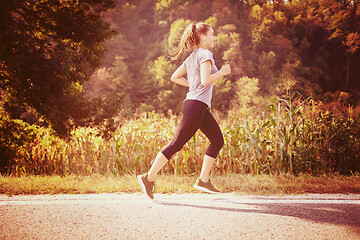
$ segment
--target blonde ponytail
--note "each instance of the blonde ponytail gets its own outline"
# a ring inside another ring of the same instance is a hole
[[[193,50],[197,48],[200,41],[201,34],[206,34],[209,29],[211,28],[209,24],[203,23],[193,23],[189,25],[188,25],[185,30],[182,36],[178,46],[172,51],[170,53],[172,60],[175,60],[179,58],[184,52]]]

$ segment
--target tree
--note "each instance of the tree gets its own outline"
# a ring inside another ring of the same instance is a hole
[[[151,75],[150,79],[152,80],[151,84],[155,90],[148,94],[148,103],[150,103],[157,109],[166,112],[170,109],[174,112],[179,113],[181,109],[181,105],[182,101],[185,97],[186,93],[186,87],[181,86],[174,83],[170,81],[171,75],[175,70],[176,66],[163,56],[161,56],[152,63],[149,67],[149,71]]]
[[[331,37],[330,35],[329,40],[336,39],[340,40],[345,47],[346,63],[346,70],[345,91],[348,90],[349,79],[350,75],[351,58],[354,53],[356,53],[360,46],[360,3],[358,2],[355,3],[351,1],[330,1],[327,5],[323,6],[325,12],[327,13],[325,18],[328,23],[328,28],[331,32]]]
[[[114,2],[110,0],[60,0],[56,1],[50,0],[2,0],[0,6],[0,88],[6,91],[6,106],[21,108],[28,106],[33,108],[47,120],[59,134],[65,135],[73,121],[83,125],[89,111],[89,104],[81,96],[82,86],[100,65],[104,50],[103,41],[115,33],[103,19],[102,15],[108,9],[114,7]]]
[[[356,67],[360,60],[357,36],[359,25],[357,20],[359,13],[356,1],[318,0],[289,1],[245,0],[238,1],[230,0],[191,0],[187,1],[173,0],[117,0],[116,9],[109,14],[112,22],[121,33],[109,43],[107,64],[106,66],[115,78],[120,74],[128,98],[133,111],[141,105],[147,110],[164,110],[174,107],[175,98],[171,94],[173,84],[169,80],[172,66],[168,60],[168,50],[177,45],[186,26],[192,22],[203,21],[213,25],[217,41],[212,51],[218,67],[229,62],[232,68],[232,74],[221,80],[214,91],[213,105],[216,109],[226,112],[235,100],[236,82],[242,78],[257,79],[258,92],[267,98],[274,95],[285,96],[289,87],[306,97],[311,96],[317,99],[322,98],[324,92],[337,90],[343,88],[346,71],[346,58],[352,51],[356,50],[351,56],[348,73],[349,85],[359,89],[360,81],[353,81],[360,73]],[[123,66],[127,66],[127,74],[122,74],[115,70],[117,63],[116,57],[121,57]],[[329,38],[337,27],[346,30],[346,34],[341,38]],[[173,62],[175,67],[182,63],[186,55]],[[343,9],[344,16],[350,13],[351,18],[340,17]],[[338,18],[333,18],[334,14],[338,14]],[[134,87],[125,86],[130,84]]]
[[[347,57],[346,72],[347,72],[346,76],[345,91],[347,90],[349,81],[350,71],[351,56],[359,49],[360,45],[360,36],[358,32],[351,32],[346,36],[346,40],[343,40],[342,42],[345,47],[346,45],[347,51]]]

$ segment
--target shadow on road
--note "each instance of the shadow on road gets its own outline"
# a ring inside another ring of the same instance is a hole
[[[304,219],[315,222],[325,223],[339,225],[343,225],[354,228],[355,231],[360,234],[360,204],[328,203],[307,203],[305,200],[300,203],[298,201],[294,203],[289,202],[285,203],[282,202],[278,203],[270,202],[272,203],[263,202],[259,203],[243,202],[237,202],[232,200],[222,199],[214,199],[214,201],[223,203],[219,206],[212,206],[208,204],[193,204],[154,200],[154,202],[161,205],[170,206],[186,207],[206,209],[220,211],[238,212],[245,213],[268,214],[283,216],[287,216]],[[226,204],[232,204],[232,207],[226,207]],[[235,206],[239,204],[239,208]]]

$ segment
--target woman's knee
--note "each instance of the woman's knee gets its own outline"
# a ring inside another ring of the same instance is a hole
[[[224,145],[224,139],[222,138],[217,139],[216,141],[212,141],[209,147],[206,152],[206,156],[207,155],[211,157],[216,158],[221,149]]]
[[[169,144],[164,147],[161,151],[166,158],[169,159],[176,153],[180,151],[183,147],[183,145],[181,144],[177,144],[174,142],[170,142]]]
[[[220,136],[222,137],[218,137],[214,143],[214,144],[216,147],[216,148],[220,150],[224,145],[224,139],[222,135]]]

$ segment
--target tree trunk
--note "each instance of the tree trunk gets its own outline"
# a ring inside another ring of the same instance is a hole
[[[351,54],[348,54],[347,57],[346,71],[347,73],[346,78],[345,91],[346,91],[348,87],[349,77],[350,72],[350,68]]]

